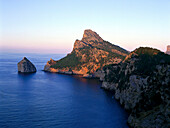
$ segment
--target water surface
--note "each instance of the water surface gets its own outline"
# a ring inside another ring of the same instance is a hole
[[[112,94],[101,89],[100,90],[101,82],[94,80],[90,80],[74,76],[43,72],[42,70],[47,61],[51,58],[58,59],[65,55],[53,54],[38,54],[4,53],[0,53],[0,128],[6,127],[9,128],[51,128],[55,127],[60,128],[126,128],[127,113],[124,110],[112,97]],[[17,64],[25,55],[30,61],[34,63],[37,68],[37,73],[24,75],[17,72]]]

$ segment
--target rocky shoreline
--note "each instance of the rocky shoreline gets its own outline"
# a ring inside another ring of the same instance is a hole
[[[52,73],[62,74],[69,75],[75,75],[79,76],[83,78],[90,79],[100,79],[98,80],[102,81],[102,74],[104,77],[104,73],[102,73],[99,77],[98,73],[92,74],[78,74],[71,71],[67,71],[53,70],[51,71],[47,70],[43,70],[41,71]],[[102,72],[104,71],[99,71]]]
[[[65,57],[57,61],[50,59],[44,67],[44,71],[63,74],[72,75],[80,75],[85,78],[91,79],[98,78],[103,82],[101,88],[106,90],[113,91],[114,98],[120,102],[120,103],[130,114],[127,122],[130,127],[139,128],[166,128],[170,127],[169,123],[170,121],[170,60],[170,56],[156,49],[145,47],[141,47],[137,49],[130,53],[122,48],[118,46],[113,45],[108,42],[103,40],[98,34],[90,30],[85,30],[82,40],[75,40],[73,51]]]
[[[114,98],[119,101],[122,106],[128,111],[131,112],[127,122],[130,127],[139,128],[168,128],[170,120],[170,92],[170,56],[166,55],[165,54],[149,48],[140,48],[130,54],[125,60],[125,61],[120,64],[116,65],[111,65],[105,68],[105,76],[101,87],[107,90],[113,91]],[[143,66],[143,70],[141,67],[142,62],[144,62],[146,66],[149,66],[149,68]],[[144,52],[148,50],[152,52],[151,55],[147,55],[149,54]],[[142,54],[138,53],[138,51],[142,51]],[[146,57],[148,60],[146,61]]]
[[[50,62],[49,60],[45,66],[44,65],[44,70],[42,70],[46,72],[57,73],[61,74],[74,75],[79,75],[83,77],[83,78],[94,79],[100,79],[102,82],[102,80],[104,76],[104,71],[102,70],[98,70],[96,71],[92,74],[82,74],[82,73],[75,70],[72,70],[68,68],[66,69],[61,69],[63,70],[59,69],[51,68],[51,65],[55,64],[55,62],[51,57]]]
[[[52,63],[54,63],[54,60],[50,59],[44,69],[46,69],[45,71],[58,73],[62,74],[73,75],[81,75],[81,77],[93,79],[96,78],[100,78],[100,81],[102,81],[102,85],[101,88],[113,92],[114,97],[129,114],[127,122],[130,127],[137,128],[168,128],[169,126],[168,122],[170,122],[170,117],[169,119],[170,111],[170,98],[169,94],[170,88],[170,56],[161,52],[158,50],[150,48],[139,48],[129,54],[125,59],[125,60],[118,64],[112,64],[104,67],[103,70],[98,70],[92,75],[87,74],[87,75],[73,73],[75,72],[71,70],[64,71],[53,69],[49,66]]]

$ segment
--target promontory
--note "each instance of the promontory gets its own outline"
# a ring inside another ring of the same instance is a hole
[[[121,62],[128,54],[129,52],[126,50],[120,47],[102,39],[97,33],[89,29],[88,29],[84,31],[83,38],[80,40],[76,40],[74,44],[74,48],[73,48],[72,52],[65,57],[59,60],[55,61],[56,60],[50,59],[47,63],[44,68],[45,71],[62,73],[69,74],[80,74],[84,76],[85,77],[100,77],[102,72],[102,68],[106,65],[111,64],[117,64]]]

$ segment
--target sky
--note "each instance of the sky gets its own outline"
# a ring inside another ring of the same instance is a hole
[[[138,47],[143,46],[147,46],[155,48],[165,52],[167,45],[170,45],[170,0],[82,0],[13,0],[0,0],[0,50],[7,52],[26,52],[55,53],[67,53],[71,52],[74,43],[76,39],[81,40],[85,29],[90,29],[98,33],[103,39],[130,51],[131,51]]]

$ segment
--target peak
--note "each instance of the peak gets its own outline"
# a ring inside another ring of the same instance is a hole
[[[29,60],[25,57],[22,59],[27,60]]]
[[[94,36],[99,36],[96,32],[91,30],[92,29],[88,29],[84,30],[83,38]]]
[[[83,41],[87,42],[92,40],[95,41],[99,42],[103,42],[103,39],[95,32],[90,29],[86,29],[84,32],[82,40]]]
[[[26,62],[24,61],[28,62],[30,60],[25,57],[21,60],[23,61]]]
[[[51,57],[49,63],[54,63],[55,62]]]
[[[22,60],[17,64],[18,68],[18,72],[25,73],[31,73],[36,72],[36,67],[25,57],[24,56],[23,60]]]
[[[18,63],[29,62],[30,62],[26,57],[22,57],[24,58]]]
[[[90,29],[87,29],[83,31],[85,32],[83,33],[88,32],[95,32]]]

